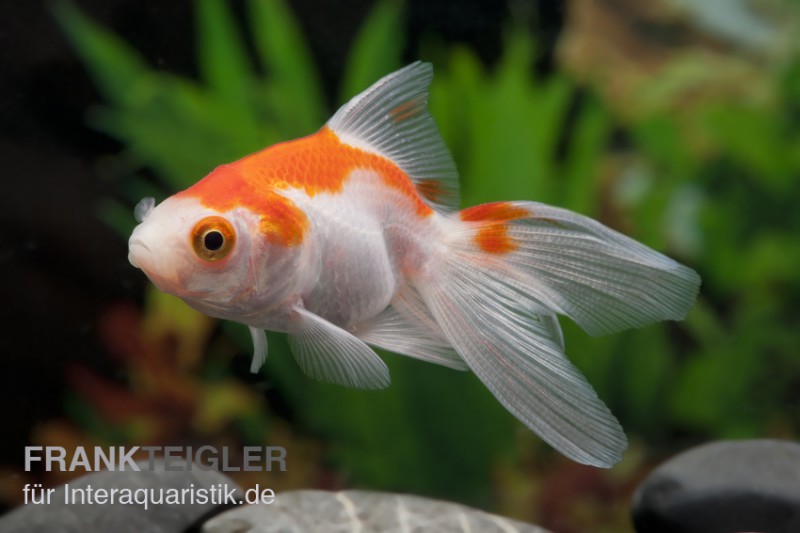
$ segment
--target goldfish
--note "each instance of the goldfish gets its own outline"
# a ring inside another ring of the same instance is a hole
[[[500,201],[461,209],[456,166],[428,110],[428,93],[433,74],[431,64],[416,62],[384,77],[340,108],[317,133],[280,143],[218,167],[192,186],[158,203],[147,197],[135,208],[138,223],[129,240],[129,262],[142,270],[159,289],[177,296],[202,313],[248,326],[254,347],[251,371],[258,371],[268,354],[265,330],[287,333],[292,354],[305,374],[318,380],[361,389],[383,389],[391,384],[387,366],[371,346],[457,370],[471,370],[510,413],[562,454],[582,464],[608,468],[620,460],[628,442],[621,425],[565,353],[565,342],[557,316],[566,315],[593,336],[662,321],[683,319],[697,297],[701,278],[691,269],[584,215],[533,201]]]

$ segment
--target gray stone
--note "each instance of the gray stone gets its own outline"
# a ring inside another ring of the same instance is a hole
[[[279,493],[272,504],[249,505],[229,510],[214,517],[205,523],[202,529],[203,533],[281,533],[408,532],[461,532],[548,533],[544,529],[457,504],[414,496],[364,491],[327,492],[315,489]]]
[[[156,461],[151,472],[147,462],[139,463],[140,471],[105,471],[88,474],[56,489],[50,496],[50,503],[25,505],[17,508],[0,518],[0,532],[29,533],[73,533],[96,532],[129,533],[180,533],[217,510],[228,509],[232,504],[217,505],[213,500],[203,504],[188,502],[190,492],[185,492],[185,503],[148,504],[147,509],[141,504],[119,502],[123,497],[120,491],[116,492],[115,503],[66,503],[67,492],[90,487],[96,497],[101,490],[121,489],[125,492],[140,489],[155,491],[173,489],[172,494],[188,488],[196,499],[203,489],[209,497],[213,488],[224,495],[226,489],[232,489],[237,505],[244,495],[234,481],[219,472],[202,470],[196,466],[190,471],[163,471],[163,463]],[[138,494],[145,495],[143,491],[139,490]]]
[[[673,458],[654,470],[637,490],[633,497],[632,512],[637,533],[685,532],[722,533],[753,531],[776,533],[783,532],[800,532],[800,445],[792,442],[772,440],[750,440],[715,442],[692,449]]]

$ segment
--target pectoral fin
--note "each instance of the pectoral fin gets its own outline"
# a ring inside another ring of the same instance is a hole
[[[290,321],[289,342],[293,354],[302,370],[309,376],[318,380],[345,386],[364,389],[380,389],[388,387],[390,380],[388,368],[379,356],[361,340],[337,326],[303,308],[295,307]]]

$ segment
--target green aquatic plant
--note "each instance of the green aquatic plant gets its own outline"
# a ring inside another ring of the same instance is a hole
[[[796,269],[800,261],[800,217],[796,208],[800,195],[800,62],[797,58],[784,69],[776,73],[772,81],[775,98],[759,107],[746,103],[707,103],[693,110],[700,125],[694,135],[683,135],[680,121],[664,116],[644,121],[633,131],[640,150],[647,155],[655,172],[684,189],[695,204],[697,260],[704,270],[706,299],[687,326],[697,343],[682,360],[669,397],[669,416],[676,425],[716,437],[742,437],[758,435],[790,436],[800,427],[800,413],[796,389],[800,368],[800,338],[793,324],[800,322],[800,270]],[[658,201],[654,191],[646,194],[641,208]]]

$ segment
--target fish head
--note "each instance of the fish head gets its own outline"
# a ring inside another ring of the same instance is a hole
[[[139,222],[129,239],[129,260],[132,265],[141,269],[160,290],[173,294],[192,304],[200,303],[213,307],[223,306],[246,296],[255,274],[251,268],[252,244],[248,236],[258,222],[245,209],[219,212],[204,206],[194,198],[174,196],[157,205],[150,199],[142,200],[135,210]]]

